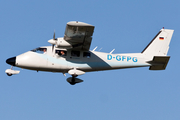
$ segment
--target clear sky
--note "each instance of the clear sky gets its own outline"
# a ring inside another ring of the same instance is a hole
[[[180,28],[180,1],[176,0],[88,0],[63,0],[65,1],[55,0],[0,0],[0,37],[1,45],[0,49],[1,53],[0,82],[0,120],[180,120],[180,67],[179,63],[180,57],[179,42]],[[133,53],[141,52],[152,39],[159,31],[162,27],[175,30],[170,46],[169,53],[171,57],[166,70],[162,71],[149,71],[149,67],[141,68],[126,69],[88,73],[78,77],[85,81],[72,87],[65,79],[71,75],[64,77],[62,73],[37,72],[13,67],[17,70],[21,70],[20,74],[9,77],[5,74],[5,70],[12,67],[5,62],[7,58],[15,56],[40,46],[50,45],[47,41],[52,38],[55,29],[57,37],[64,37],[66,23],[70,21],[80,21],[95,25],[91,50],[98,46],[97,50],[102,48],[101,52],[109,52],[115,48],[114,53]]]

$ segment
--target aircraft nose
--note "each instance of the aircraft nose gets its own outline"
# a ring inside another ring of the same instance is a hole
[[[7,65],[8,64],[15,66],[16,61],[16,57],[13,57],[6,60]]]

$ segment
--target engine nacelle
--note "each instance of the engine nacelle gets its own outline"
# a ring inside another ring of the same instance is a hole
[[[64,48],[69,49],[67,48],[72,48],[72,45],[62,38],[58,38],[57,40],[56,47]]]
[[[65,40],[63,39],[65,38],[57,38],[57,40],[53,39],[50,39],[48,42],[54,45],[58,48],[58,47],[61,48],[69,49],[72,48],[72,45]]]

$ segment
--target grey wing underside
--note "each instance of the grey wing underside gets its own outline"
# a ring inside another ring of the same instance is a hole
[[[89,50],[90,48],[91,43],[92,39],[92,37],[94,30],[94,26],[91,25],[86,23],[80,22],[76,22],[72,21],[74,22],[68,22],[66,28],[65,32],[64,39],[65,40],[73,46],[72,50],[73,49],[82,50]]]

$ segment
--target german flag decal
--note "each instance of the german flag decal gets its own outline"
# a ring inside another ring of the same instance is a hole
[[[159,40],[164,40],[164,37],[159,37]]]

